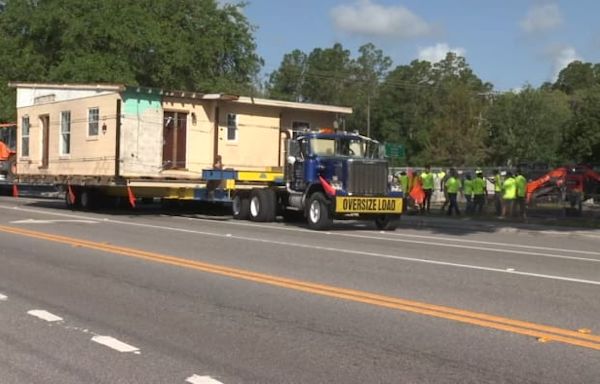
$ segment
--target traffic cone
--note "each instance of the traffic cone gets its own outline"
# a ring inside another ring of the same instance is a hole
[[[19,194],[17,184],[13,184],[12,194],[14,198],[18,198],[19,196]]]

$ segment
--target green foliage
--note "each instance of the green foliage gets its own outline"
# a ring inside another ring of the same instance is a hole
[[[391,60],[372,44],[363,45],[359,49],[359,57],[355,59],[351,57],[351,52],[343,48],[342,44],[334,44],[333,47],[324,49],[318,48],[307,54],[299,50],[295,50],[285,55],[279,68],[271,74],[267,86],[270,97],[286,100],[352,106],[354,113],[347,119],[346,128],[350,130],[358,130],[367,134],[368,118],[371,100],[377,96],[381,78],[385,75],[391,64]]]
[[[510,164],[514,165],[524,162],[541,162],[553,164],[558,164],[565,160],[565,154],[561,151],[565,129],[571,117],[568,97],[562,92],[528,87],[518,93],[505,93],[496,98],[487,116],[490,134],[488,144],[490,160],[492,164]]]
[[[377,110],[378,134],[383,140],[402,143],[407,147],[407,162],[412,163],[450,165],[479,164],[485,160],[484,139],[486,132],[482,124],[482,114],[486,106],[484,97],[491,89],[491,85],[482,82],[470,69],[464,58],[449,52],[445,59],[434,64],[424,61],[414,61],[408,66],[400,66],[390,73],[383,83]]]
[[[570,159],[576,162],[587,162],[596,164],[600,163],[600,85],[588,89],[576,92],[572,100],[572,105],[573,115],[567,126],[564,136],[564,142],[561,148],[562,152],[569,156]]]
[[[263,62],[255,53],[254,28],[242,13],[243,4],[219,6],[215,0],[9,0],[0,15],[0,104],[0,118],[14,117],[14,96],[5,96],[13,91],[6,89],[6,81],[73,82],[95,83],[100,82],[121,83],[171,89],[248,93]]]

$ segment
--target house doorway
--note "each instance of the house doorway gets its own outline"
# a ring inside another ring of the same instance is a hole
[[[49,125],[50,127],[49,115],[42,115],[39,117],[41,128],[41,163],[40,168],[48,168],[49,164]]]
[[[187,113],[181,112],[174,112],[164,111],[163,130],[163,169],[186,169],[186,150],[187,128]]]

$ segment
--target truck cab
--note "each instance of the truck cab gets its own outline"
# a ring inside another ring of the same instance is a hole
[[[329,227],[334,219],[348,217],[364,219],[373,219],[379,229],[394,229],[403,209],[403,195],[399,187],[390,180],[387,161],[384,157],[383,146],[378,142],[362,135],[343,131],[324,130],[317,132],[305,132],[289,140],[287,164],[285,171],[285,177],[288,194],[288,208],[303,212],[311,228],[322,229]]]

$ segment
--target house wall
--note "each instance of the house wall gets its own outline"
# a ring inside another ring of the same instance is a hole
[[[114,175],[115,168],[116,118],[116,107],[119,96],[117,92],[99,92],[81,91],[61,92],[49,89],[40,90],[18,89],[17,96],[18,103],[17,156],[17,172],[21,175],[93,175],[97,176]],[[70,154],[64,155],[60,153],[60,139],[61,115],[62,111],[70,111],[71,119]],[[45,115],[49,116],[49,163],[47,168],[41,168],[42,162],[42,124],[40,117]],[[99,108],[99,132],[97,136],[88,137],[88,109],[93,107]],[[22,120],[23,116],[28,116],[30,121],[29,156],[25,157],[21,156],[22,150]],[[102,131],[102,124],[106,124],[106,132]]]
[[[221,103],[219,114],[218,152],[222,157],[223,167],[250,170],[263,170],[269,167],[277,167],[279,163],[279,153],[280,133],[279,129],[280,121],[279,116],[280,112],[279,108],[243,104],[231,103]],[[230,141],[227,136],[227,116],[230,112],[237,115],[237,135],[236,140]]]
[[[336,120],[337,114],[332,112],[312,111],[295,110],[291,109],[285,109],[282,113],[282,129],[291,130],[294,121],[310,123],[310,129],[329,128],[334,128],[334,121]]]
[[[163,100],[163,111],[183,112],[187,112],[187,129],[186,152],[186,168],[189,172],[201,175],[203,169],[207,169],[212,168],[213,162],[215,105],[215,101],[176,98],[172,97],[165,97]]]
[[[154,177],[159,176],[162,169],[163,132],[163,121],[162,96],[157,90],[129,88],[122,93],[123,102],[122,109],[122,119],[120,141],[120,175],[126,177]]]

